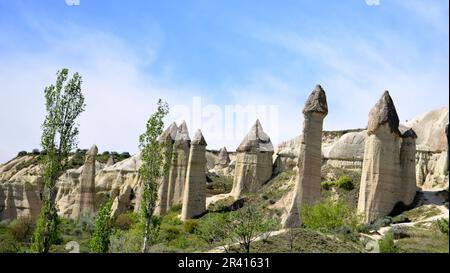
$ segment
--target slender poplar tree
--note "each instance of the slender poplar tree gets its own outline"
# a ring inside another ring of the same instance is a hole
[[[46,115],[42,126],[41,146],[45,152],[42,159],[43,173],[43,181],[42,208],[32,238],[32,249],[37,252],[47,253],[52,245],[58,237],[58,228],[59,220],[55,203],[56,195],[56,181],[66,168],[68,163],[69,154],[77,145],[76,139],[79,131],[78,126],[75,121],[85,108],[84,97],[81,91],[82,77],[76,72],[70,80],[66,83],[69,70],[65,68],[57,72],[57,79],[55,85],[51,85],[45,88],[45,103]]]
[[[139,169],[139,175],[144,187],[142,198],[141,207],[142,215],[145,222],[144,237],[142,252],[145,253],[148,251],[149,243],[149,236],[153,233],[149,230],[152,223],[152,219],[158,196],[159,179],[166,173],[167,173],[170,165],[170,155],[165,148],[165,144],[159,141],[159,137],[163,132],[164,125],[163,118],[168,114],[169,110],[168,104],[159,99],[157,105],[157,110],[149,119],[146,126],[146,130],[139,138],[142,164]]]

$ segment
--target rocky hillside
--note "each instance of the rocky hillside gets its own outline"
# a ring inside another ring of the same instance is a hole
[[[296,243],[289,248],[284,242],[290,238],[289,230],[280,230],[274,233],[270,246],[262,241],[255,243],[255,251],[262,252],[272,251],[283,252],[297,251],[302,252],[315,252],[319,247],[328,252],[366,252],[364,245],[371,240],[382,240],[387,233],[394,231],[404,251],[421,251],[416,238],[422,238],[431,244],[425,251],[441,250],[448,252],[442,244],[446,240],[435,240],[436,236],[423,231],[437,219],[448,218],[448,209],[442,204],[448,201],[448,152],[445,128],[448,122],[448,107],[429,112],[400,126],[401,132],[411,127],[417,132],[416,170],[417,184],[422,190],[415,203],[415,208],[397,216],[381,219],[376,228],[368,229],[361,236],[366,238],[368,242],[362,243],[344,234],[333,236],[312,230],[298,229],[298,235],[305,243]],[[287,205],[291,202],[293,194],[300,136],[276,146],[273,156],[273,177],[256,192],[247,193],[237,200],[230,196],[235,172],[237,152],[228,152],[225,147],[218,151],[206,150],[207,196],[206,202],[209,212],[223,213],[240,208],[244,204],[252,204],[268,210],[274,220],[281,221]],[[322,197],[342,201],[350,208],[354,209],[357,205],[362,164],[367,133],[365,129],[324,132],[322,138]],[[29,216],[34,219],[38,214],[41,207],[42,171],[38,163],[41,156],[37,153],[21,153],[15,158],[0,165],[0,222]],[[89,173],[95,174],[95,196],[92,200],[97,208],[110,196],[114,201],[112,209],[114,214],[121,217],[138,211],[142,185],[136,175],[141,163],[139,155],[130,156],[126,154],[110,153],[96,154],[95,164],[91,165]],[[86,150],[78,150],[71,158],[68,169],[59,178],[57,185],[58,191],[56,200],[60,215],[67,219],[72,218],[77,212],[77,200],[81,185]],[[162,217],[172,224],[163,227],[164,232],[169,232],[168,236],[176,236],[176,246],[169,242],[164,248],[169,246],[180,251],[210,251],[206,246],[198,247],[194,242],[199,239],[191,234],[177,231],[177,235],[171,234],[175,222],[177,229],[183,230],[182,223],[178,219],[179,207],[175,206]],[[184,238],[191,238],[189,242],[183,242]],[[208,221],[201,217],[200,222]]]

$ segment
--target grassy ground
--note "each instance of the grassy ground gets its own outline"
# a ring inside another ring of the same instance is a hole
[[[287,253],[291,252],[296,253],[356,253],[363,252],[364,250],[363,246],[356,241],[334,235],[328,235],[312,230],[300,228],[291,231],[295,236],[291,236],[289,233],[285,233],[271,237],[267,242],[260,241],[256,242],[252,245],[253,252],[264,253]],[[295,238],[291,248],[290,244],[291,238]]]
[[[439,231],[434,228],[419,228],[415,227],[413,228],[409,228],[406,233],[408,237],[400,239],[395,242],[395,245],[399,248],[399,252],[416,253],[449,253],[449,237],[443,234]]]

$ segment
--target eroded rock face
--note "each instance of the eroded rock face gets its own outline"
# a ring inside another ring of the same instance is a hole
[[[0,220],[13,219],[21,217],[27,217],[36,218],[39,214],[42,203],[41,204],[42,178],[42,169],[37,164],[36,156],[25,156],[16,158],[4,164],[0,165]]]
[[[369,113],[368,137],[365,144],[365,148],[358,205],[358,211],[364,215],[366,222],[371,222],[380,217],[383,217],[389,214],[397,203],[402,202],[407,206],[411,202],[415,194],[415,166],[414,162],[415,148],[415,134],[413,130],[406,131],[403,136],[398,129],[399,123],[399,119],[393,102],[387,90]]]
[[[447,137],[445,131],[445,129],[449,121],[449,108],[445,107],[428,112],[420,116],[409,121],[405,125],[410,128],[411,128],[415,131],[418,136],[416,142],[418,151],[429,151],[438,153],[448,150]]]
[[[96,191],[95,184],[96,170],[95,166],[98,149],[96,145],[93,145],[86,154],[85,162],[81,173],[80,180],[80,188],[79,192],[75,198],[74,209],[73,207],[72,218],[78,218],[84,214],[93,214],[95,211],[95,203]]]
[[[191,140],[190,140],[186,122],[183,122],[178,129],[173,148],[172,164],[171,165],[169,175],[169,180],[167,204],[167,209],[174,205],[181,204],[183,199],[184,189],[186,178],[187,169],[189,157],[190,145]]]
[[[258,119],[250,131],[245,137],[239,146],[236,151],[235,172],[231,195],[236,198],[240,197],[242,193],[249,192],[255,192],[261,188],[263,184],[269,180],[272,176],[272,166],[273,146],[268,135],[264,131]]]
[[[417,136],[413,130],[410,129],[403,133],[400,154],[401,174],[402,180],[400,181],[402,185],[400,186],[397,193],[404,196],[399,196],[399,200],[405,204],[409,205],[413,202],[418,188],[416,184],[416,164],[415,160],[416,156],[416,142]]]
[[[413,125],[413,130],[417,134],[416,145],[416,177],[417,185],[423,189],[440,188],[448,188],[448,150],[446,142],[445,128],[448,121],[448,108],[441,108],[426,113],[408,122],[404,125],[400,124],[398,129],[402,132],[407,131]],[[322,147],[323,165],[330,165],[336,167],[357,170],[362,170],[365,142],[368,137],[367,130],[357,130],[355,129],[335,139],[322,137]],[[274,174],[284,171],[293,169],[296,165],[298,157],[296,151],[301,137],[299,136],[291,140],[286,141],[277,146],[274,167]]]
[[[304,203],[310,205],[320,200],[321,192],[321,152],[322,136],[323,120],[328,113],[328,109],[325,92],[319,84],[313,91],[306,102],[303,110],[304,118],[304,125],[299,149],[298,168],[292,200],[282,220],[283,227],[299,227],[301,223],[299,212],[300,208]]]
[[[173,152],[173,147],[175,140],[178,128],[176,123],[172,123],[163,133],[160,137],[159,141],[163,146],[163,154],[165,155],[164,164],[167,164],[166,161],[172,161],[171,157]],[[168,201],[169,179],[169,171],[163,175],[160,181],[160,185],[158,189],[158,200],[156,205],[155,214],[160,215],[166,212],[168,208]],[[168,157],[165,156],[169,155]]]
[[[226,147],[224,147],[220,149],[218,156],[217,162],[216,164],[220,167],[224,168],[228,166],[230,164],[230,160],[231,161],[227,150]]]
[[[206,177],[205,170],[206,160],[205,153],[207,144],[200,130],[198,130],[191,143],[187,173],[186,184],[185,182],[181,219],[183,221],[193,218],[202,214],[206,209]]]

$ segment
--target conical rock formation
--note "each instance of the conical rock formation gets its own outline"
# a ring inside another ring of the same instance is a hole
[[[181,220],[185,221],[185,220],[193,218],[203,213],[206,209],[206,176],[205,172],[206,162],[206,146],[207,144],[200,130],[198,130],[191,143],[189,158],[186,181],[184,189],[184,193],[182,209]]]
[[[245,137],[237,149],[235,173],[231,195],[237,198],[243,193],[248,192],[255,192],[261,188],[263,184],[269,180],[272,176],[272,158],[274,149],[269,137],[263,130],[263,129],[258,119],[249,132]]]
[[[323,120],[328,112],[328,107],[325,93],[321,86],[317,85],[306,101],[303,111],[304,117],[303,132],[301,136],[298,162],[297,164],[298,168],[295,187],[291,204],[287,209],[287,211],[282,220],[283,227],[300,227],[301,221],[299,211],[303,204],[311,205],[320,200],[321,192],[321,150],[322,138]]]

